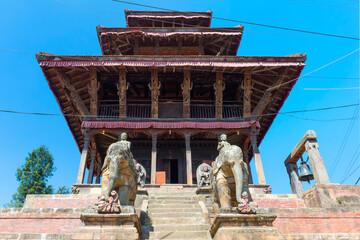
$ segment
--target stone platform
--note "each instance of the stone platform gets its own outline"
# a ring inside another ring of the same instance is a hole
[[[280,240],[281,236],[280,232],[277,228],[273,227],[273,223],[276,218],[276,214],[249,214],[227,213],[219,213],[215,218],[210,230],[211,236],[215,239],[243,239],[272,240]]]
[[[96,239],[109,240],[122,239],[135,240],[140,239],[141,233],[142,235],[142,230],[139,218],[135,213],[108,214],[89,213],[83,213],[80,218],[85,225],[77,229],[75,233],[72,237],[73,240],[91,240]]]

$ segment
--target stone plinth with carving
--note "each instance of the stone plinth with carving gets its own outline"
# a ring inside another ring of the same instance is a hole
[[[273,227],[273,222],[276,218],[276,215],[272,214],[250,214],[228,213],[220,213],[217,214],[211,227],[210,232],[214,240],[227,239],[248,240],[246,239],[269,240],[281,240],[281,235],[278,229]]]
[[[134,240],[140,239],[141,233],[142,235],[142,230],[139,218],[135,213],[108,214],[89,213],[84,213],[81,215],[81,219],[84,224],[84,226],[77,229],[76,233],[72,237],[73,240],[84,240],[101,239],[105,240],[110,239],[121,239]]]

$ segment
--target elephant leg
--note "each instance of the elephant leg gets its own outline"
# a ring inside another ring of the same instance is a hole
[[[229,185],[226,180],[227,179],[222,178],[217,181],[216,185],[218,192],[220,204],[221,209],[222,208],[227,207],[225,208],[231,207],[231,193]]]
[[[108,183],[104,191],[105,196],[105,200],[108,200],[110,196],[111,191],[115,188],[117,179],[118,179],[119,173],[119,163],[118,163],[115,161],[111,161],[109,165],[109,178]]]
[[[130,186],[126,185],[123,185],[119,187],[119,197],[120,205],[129,205],[130,194],[131,192]]]

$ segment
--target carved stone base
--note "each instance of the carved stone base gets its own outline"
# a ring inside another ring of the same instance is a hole
[[[231,213],[223,214],[221,213],[216,216],[214,221],[211,227],[210,232],[214,240],[227,239],[225,240],[232,239],[243,240],[247,239],[268,240],[281,240],[281,235],[278,229],[274,228],[272,224],[275,219],[276,219],[276,215],[272,214],[235,214]]]
[[[196,190],[196,194],[200,195],[204,194],[202,195],[209,195],[210,193],[210,187],[208,186],[204,186],[202,187],[198,187]]]
[[[79,228],[72,237],[73,240],[87,240],[100,239],[105,240],[116,239],[139,240],[142,233],[142,230],[139,218],[135,213],[108,214],[107,214],[85,213],[81,214],[81,219],[85,226]]]

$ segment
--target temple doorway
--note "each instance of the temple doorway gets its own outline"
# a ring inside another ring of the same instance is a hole
[[[163,159],[162,162],[163,170],[165,171],[166,177],[166,183],[169,184],[169,183],[174,184],[179,183],[178,176],[178,159]]]

